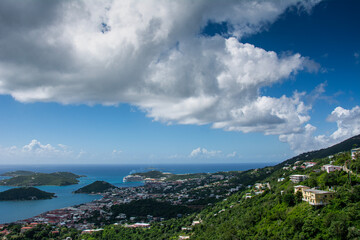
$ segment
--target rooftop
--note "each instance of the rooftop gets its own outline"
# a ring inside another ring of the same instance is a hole
[[[311,192],[317,194],[325,194],[332,193],[334,192],[320,190],[312,189],[307,189],[303,191],[307,192]]]

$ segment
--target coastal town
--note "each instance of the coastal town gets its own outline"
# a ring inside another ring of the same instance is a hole
[[[164,221],[165,217],[160,217],[146,216],[146,223],[137,223],[138,216],[131,216],[121,213],[116,216],[110,211],[111,207],[115,205],[128,204],[134,201],[149,199],[153,199],[162,202],[167,202],[173,205],[191,205],[197,201],[207,198],[216,200],[223,199],[235,192],[241,190],[242,184],[237,185],[228,181],[235,177],[236,172],[232,173],[227,173],[219,174],[201,174],[197,177],[185,178],[173,181],[165,181],[165,179],[146,178],[136,175],[129,175],[123,180],[132,181],[143,181],[145,185],[134,187],[125,187],[112,189],[104,193],[98,193],[94,192],[93,194],[101,194],[102,198],[91,202],[69,207],[49,211],[27,219],[17,221],[14,223],[22,225],[21,231],[29,230],[39,224],[49,224],[55,227],[63,227],[74,228],[78,230],[83,230],[85,234],[90,229],[95,229],[95,224],[86,220],[94,216],[95,212],[99,214],[98,218],[100,225],[105,223],[109,219],[116,219],[116,223],[121,224],[125,224],[130,227],[147,227],[149,223],[156,221]],[[0,234],[6,234],[7,230],[1,230]],[[1,224],[0,228],[6,228],[6,224]]]
[[[241,176],[245,175],[247,179],[251,178],[255,180],[257,176],[271,175],[274,171],[274,167],[267,167],[260,169],[254,169],[243,172],[238,171],[211,173],[173,175],[156,171],[134,174],[125,177],[123,181],[143,181],[143,186],[131,187],[112,188],[104,192],[90,192],[94,194],[100,194],[102,198],[91,202],[46,212],[31,218],[22,220],[7,224],[0,224],[0,236],[5,236],[11,233],[8,226],[17,225],[22,227],[18,230],[23,233],[40,225],[52,226],[52,234],[56,235],[60,228],[76,229],[84,234],[102,231],[102,227],[109,224],[120,225],[127,228],[149,228],[152,223],[168,220],[166,217],[149,215],[143,216],[115,211],[116,206],[124,206],[141,201],[153,201],[159,203],[166,203],[173,207],[178,206],[185,206],[189,209],[201,209],[220,201],[224,201],[233,194],[244,190],[243,198],[247,200],[270,191],[277,184],[288,182],[293,186],[293,195],[313,206],[325,206],[335,197],[336,191],[333,187],[325,189],[315,186],[299,185],[299,183],[311,184],[310,180],[314,174],[341,172],[357,175],[348,168],[350,161],[357,162],[360,148],[351,150],[351,159],[343,160],[343,152],[317,161],[297,161],[292,164],[284,164],[279,171],[283,177],[275,178],[267,182],[257,182],[247,185],[238,182],[247,182],[242,180]],[[174,217],[181,218],[184,213],[179,211]],[[333,165],[342,161],[344,165]],[[286,191],[279,191],[282,196]],[[202,221],[195,221],[195,225]],[[220,210],[219,214],[226,210]],[[299,174],[302,172],[307,174]]]
[[[0,240],[338,240],[360,240],[360,0],[184,0],[0,0]]]

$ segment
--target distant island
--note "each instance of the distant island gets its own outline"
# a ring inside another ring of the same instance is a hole
[[[36,173],[32,171],[16,170],[18,171],[5,172],[7,173],[0,174],[0,176],[14,177],[21,176],[28,176]]]
[[[3,176],[10,176],[13,178],[5,179],[0,181],[0,185],[7,186],[39,186],[48,185],[63,186],[76,184],[80,181],[77,179],[84,176],[78,175],[68,172],[43,173],[39,173],[27,171],[15,171],[13,172],[7,172],[0,175]]]
[[[87,194],[103,193],[113,189],[116,189],[117,187],[107,182],[103,181],[96,181],[79,189],[73,192],[76,193],[89,193]]]
[[[144,180],[144,185],[106,190],[111,184],[101,181],[95,182],[77,191],[87,193],[106,192],[101,199],[88,203],[61,209],[53,210],[16,223],[4,224],[1,233],[5,233],[7,239],[64,239],[70,235],[75,239],[226,239],[359,239],[360,219],[359,213],[360,199],[360,134],[350,139],[328,148],[301,154],[276,165],[240,171],[205,173],[175,174],[157,171],[138,173],[128,176],[136,176]]]
[[[151,171],[138,173],[134,173],[124,177],[123,181],[126,182],[137,182],[144,181],[145,183],[163,181],[174,181],[178,180],[187,179],[202,178],[207,177],[212,174],[205,173],[201,173],[181,174],[176,174],[154,170]],[[226,173],[222,173],[225,174],[226,176]]]
[[[0,201],[22,200],[36,200],[47,199],[51,199],[55,197],[55,194],[53,193],[46,192],[33,187],[21,187],[19,188],[15,188],[0,192]]]

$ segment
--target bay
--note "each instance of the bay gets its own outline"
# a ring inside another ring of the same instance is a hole
[[[0,223],[7,223],[32,217],[47,211],[76,205],[88,202],[102,197],[98,195],[78,194],[73,194],[72,192],[86,185],[98,180],[106,181],[118,187],[126,187],[139,186],[143,183],[123,183],[123,177],[129,174],[139,172],[154,170],[159,170],[165,172],[170,172],[176,174],[209,172],[210,173],[221,171],[240,171],[272,165],[274,163],[240,163],[236,164],[186,164],[136,165],[20,165],[0,165],[0,174],[10,171],[22,170],[26,170],[38,172],[49,173],[61,171],[71,172],[77,174],[86,176],[79,179],[79,184],[66,186],[39,186],[38,188],[45,191],[55,193],[57,198],[45,200],[27,201],[0,201]],[[4,191],[13,187],[5,186],[0,186],[0,191]],[[0,177],[1,180],[7,177]]]

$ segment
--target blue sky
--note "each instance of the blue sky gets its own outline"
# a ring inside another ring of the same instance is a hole
[[[299,153],[329,146],[360,133],[360,44],[360,3],[356,1],[228,1],[226,5],[219,1],[206,1],[174,3],[144,1],[134,5],[132,1],[112,2],[88,2],[64,3],[40,1],[24,2],[2,1],[0,5],[0,33],[0,164],[80,163],[85,164],[105,163],[114,164],[137,163],[206,163],[279,162]]]

